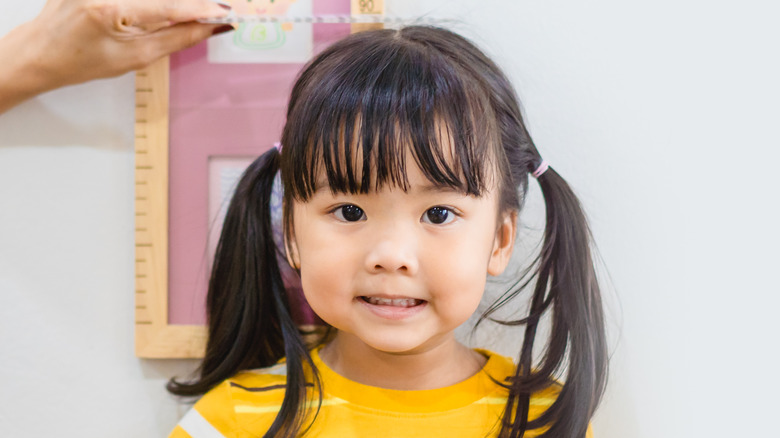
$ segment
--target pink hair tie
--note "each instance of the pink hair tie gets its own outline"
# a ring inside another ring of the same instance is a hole
[[[547,171],[548,167],[549,169],[549,165],[543,158],[542,160],[538,167],[533,171],[532,175],[534,178],[538,178]]]
[[[281,142],[275,142],[273,145],[273,147],[277,149],[277,151],[281,152],[282,145]]]

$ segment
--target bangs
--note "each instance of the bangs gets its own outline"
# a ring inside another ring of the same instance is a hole
[[[326,182],[333,193],[367,193],[388,185],[408,190],[407,169],[415,165],[433,185],[448,188],[479,197],[491,186],[496,129],[485,86],[452,58],[431,45],[419,43],[396,29],[354,34],[327,49],[310,63],[298,79],[292,93],[282,140],[283,145],[282,174],[286,187],[294,198],[305,201],[317,190],[317,183]]]

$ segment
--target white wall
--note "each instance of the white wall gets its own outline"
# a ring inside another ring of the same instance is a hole
[[[531,133],[544,155],[581,195],[612,283],[606,294],[613,348],[611,387],[594,423],[599,438],[769,436],[777,408],[778,364],[776,308],[780,307],[780,290],[775,279],[780,217],[773,171],[778,160],[780,107],[777,8],[771,1],[657,0],[651,3],[613,0],[503,1],[388,0],[388,12],[444,16],[461,20],[454,27],[487,48],[515,81],[526,110]],[[193,370],[194,361],[144,361],[133,357],[133,77],[126,76],[50,92],[0,116],[0,437],[74,436],[165,436],[183,410],[163,389],[166,378]],[[0,35],[37,13],[43,1],[4,3],[0,17]]]

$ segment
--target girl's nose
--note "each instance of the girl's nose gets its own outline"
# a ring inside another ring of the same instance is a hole
[[[374,273],[398,273],[406,275],[413,275],[417,273],[419,266],[419,262],[417,257],[418,245],[418,241],[414,236],[407,232],[391,232],[385,228],[384,232],[380,232],[377,238],[367,243],[369,246],[365,262],[367,271]]]

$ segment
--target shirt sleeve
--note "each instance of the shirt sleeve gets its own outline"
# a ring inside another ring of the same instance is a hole
[[[205,394],[184,416],[170,434],[168,438],[238,438],[242,436],[236,418],[233,402],[230,391],[229,383],[225,381]]]

